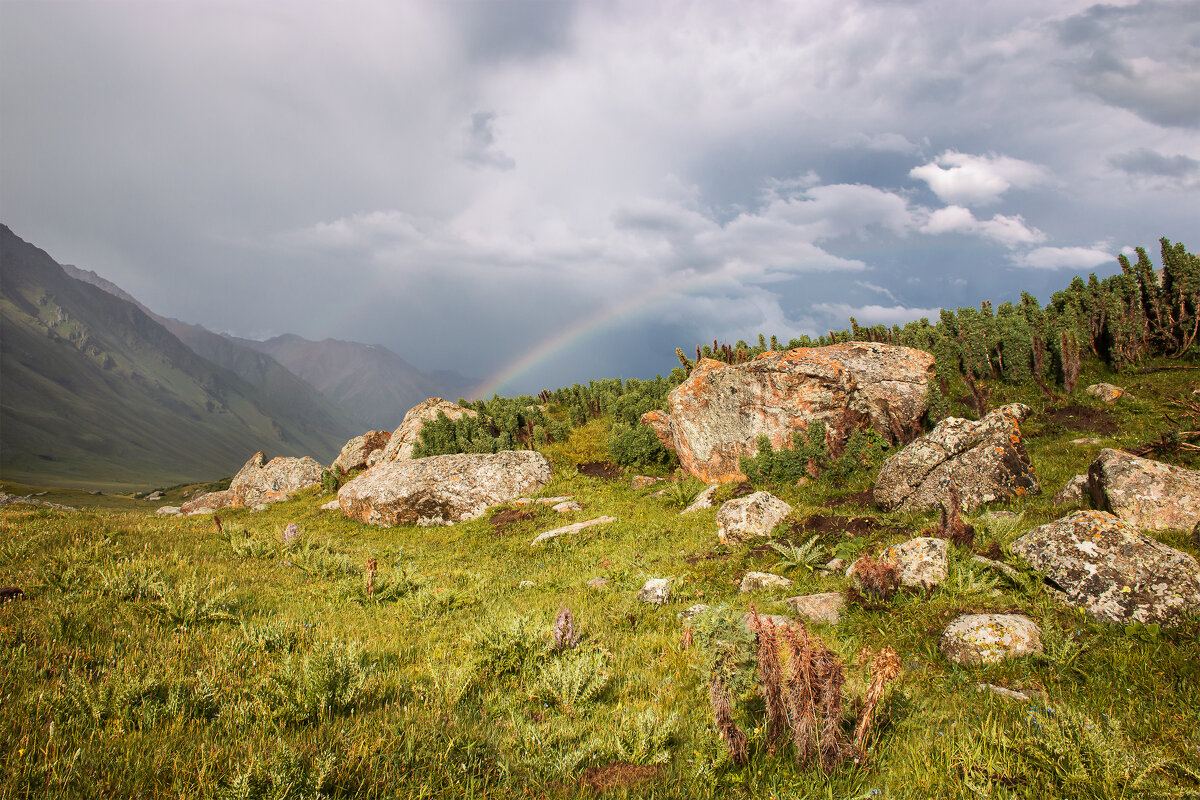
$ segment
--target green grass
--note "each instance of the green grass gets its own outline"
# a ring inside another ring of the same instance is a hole
[[[1056,602],[1035,581],[1010,581],[954,553],[951,580],[928,595],[899,593],[884,611],[848,606],[838,626],[813,629],[849,666],[861,648],[893,646],[906,666],[880,708],[879,725],[864,765],[846,764],[830,775],[796,766],[789,750],[767,755],[761,700],[748,693],[735,698],[735,713],[750,738],[750,763],[732,767],[712,729],[703,646],[683,649],[677,613],[695,603],[784,614],[786,595],[843,589],[845,578],[793,567],[791,591],[740,595],[736,585],[747,570],[773,571],[781,561],[774,549],[717,544],[714,508],[682,516],[670,498],[577,474],[571,464],[605,458],[606,422],[594,419],[571,440],[548,447],[557,471],[543,495],[572,494],[585,508],[564,516],[537,506],[531,518],[497,529],[484,519],[438,528],[372,529],[318,508],[330,498],[311,492],[259,514],[228,510],[222,537],[210,517],[158,519],[144,500],[82,494],[76,514],[16,505],[0,510],[0,584],[23,587],[26,598],[0,606],[0,797],[591,797],[596,769],[617,762],[630,766],[605,797],[1017,798],[1183,796],[1200,792],[1200,621],[1164,631],[1103,626]],[[1070,439],[1094,435],[1044,421],[1065,399],[1047,401],[1021,388],[997,389],[992,403],[1020,399],[1035,408],[1024,432],[1044,493],[1000,507],[1023,514],[1016,522],[974,514],[978,547],[1007,546],[1028,529],[1062,515],[1048,498],[1104,446],[1128,446],[1162,432],[1166,398],[1188,387],[1184,372],[1115,377],[1091,366],[1070,402],[1100,408],[1081,388],[1103,378],[1129,387],[1133,397],[1109,409],[1119,426],[1101,445],[1073,445]],[[958,613],[1013,610],[1033,617],[1046,634],[1046,656],[969,669],[947,663],[937,649],[940,632]],[[865,536],[824,535],[815,543],[834,553],[876,549],[917,535],[935,519],[828,503],[869,487],[872,474],[774,488],[801,520],[813,514],[871,518],[876,526]],[[618,520],[534,548],[529,543],[542,530],[607,514]],[[661,609],[637,604],[634,596],[648,577],[672,577],[672,600]],[[570,608],[581,639],[575,648],[554,649],[550,629],[562,608]],[[1034,700],[1020,703],[976,692],[981,681],[1029,692]],[[1197,556],[1185,532],[1164,532],[1161,540]],[[377,558],[376,596],[364,589],[366,558]],[[850,666],[848,690],[853,696],[865,690],[864,670]],[[282,532],[293,521],[303,530],[300,541],[285,547]],[[594,576],[609,579],[606,590],[586,586]],[[803,546],[812,534],[778,536]]]

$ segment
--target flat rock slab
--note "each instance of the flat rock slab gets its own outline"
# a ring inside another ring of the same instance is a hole
[[[960,616],[944,630],[939,647],[948,660],[960,665],[992,664],[1008,659],[1042,652],[1040,629],[1030,618],[1021,615],[1001,614],[975,614]]]
[[[669,438],[684,470],[708,483],[743,480],[739,458],[757,454],[757,437],[765,434],[775,449],[791,446],[793,433],[805,430],[817,419],[827,424],[827,442],[840,441],[854,429],[870,427],[894,442],[919,420],[927,407],[927,387],[933,372],[934,358],[924,351],[877,343],[855,342],[827,346],[768,352],[741,364],[728,364],[712,359],[700,359],[685,381],[668,395],[668,413],[643,416],[642,423],[652,428],[661,441]]]
[[[785,577],[763,572],[749,572],[743,578],[740,584],[740,592],[750,592],[768,589],[787,589],[794,585],[792,581]]]
[[[457,454],[380,463],[342,486],[338,493],[339,507],[347,517],[369,524],[388,527],[398,525],[438,525],[478,518],[491,506],[511,502],[522,495],[542,489],[552,478],[552,470],[547,458],[534,451],[503,451],[493,454]]]
[[[771,535],[771,530],[792,511],[791,506],[767,492],[759,491],[745,497],[732,499],[722,504],[717,514],[718,538],[724,544],[736,544]]]
[[[540,534],[531,542],[531,546],[535,546],[562,535],[575,533],[586,528],[601,524],[611,523],[616,521],[616,517],[606,516],[565,526],[546,531]]]
[[[574,511],[579,511],[583,509],[579,502],[572,500],[567,500],[553,505],[552,510],[560,514],[565,514]]]
[[[1092,502],[1097,509],[1109,511],[1135,527],[1145,530],[1166,529],[1189,530],[1200,521],[1200,472],[1136,456],[1116,449],[1102,449],[1089,468],[1088,486]]]
[[[840,592],[825,592],[788,598],[785,602],[800,619],[811,623],[837,625],[840,621],[840,613],[845,605],[845,595]]]
[[[949,486],[956,486],[962,508],[972,509],[984,504],[1040,492],[1040,486],[1032,471],[1031,462],[1021,436],[1020,423],[1032,412],[1024,404],[1009,404],[995,409],[978,421],[952,417],[943,420],[928,434],[918,438],[884,461],[872,492],[875,503],[885,511],[912,511],[939,508],[945,503]]]
[[[1062,591],[1065,602],[1085,610],[1097,619],[1118,624],[1136,622],[1169,625],[1176,623],[1182,614],[1200,612],[1200,566],[1192,556],[1158,542],[1110,513],[1099,511],[1079,511],[1028,532],[1013,544],[1013,550]]]

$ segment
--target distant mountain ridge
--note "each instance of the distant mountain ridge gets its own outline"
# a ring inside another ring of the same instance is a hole
[[[85,483],[100,486],[129,486],[208,479],[233,473],[256,449],[282,455],[310,455],[328,463],[346,439],[362,430],[281,366],[262,361],[263,381],[258,385],[198,354],[113,284],[101,288],[71,276],[45,252],[19,238],[6,226],[0,224],[0,264],[4,265],[0,297],[0,369],[4,381],[0,404],[0,469],[6,479],[28,482]],[[273,380],[286,389],[269,389]]]

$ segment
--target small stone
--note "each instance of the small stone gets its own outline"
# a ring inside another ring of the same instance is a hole
[[[1085,390],[1087,394],[1101,400],[1107,404],[1111,404],[1115,402],[1126,394],[1125,389],[1109,383],[1096,383],[1088,386]]]
[[[744,497],[732,499],[724,503],[717,513],[718,537],[722,544],[738,544],[756,538],[769,536],[773,528],[792,512],[792,507],[785,502],[765,491],[760,491]]]
[[[563,501],[552,506],[552,510],[560,514],[568,513],[572,511],[579,511],[583,509],[579,502],[573,500]]]
[[[539,545],[551,539],[565,534],[574,533],[591,526],[615,522],[616,518],[608,516],[598,518],[565,526],[547,531],[540,534],[532,541],[531,546]]]
[[[974,614],[960,616],[944,630],[939,647],[948,660],[960,665],[992,664],[1011,658],[1042,652],[1039,627],[1030,619],[1022,615],[1004,614]]]
[[[719,487],[716,483],[702,491],[690,505],[680,513],[685,514],[712,507],[712,498]]]
[[[992,684],[986,683],[979,683],[975,689],[979,692],[986,692],[994,694],[1004,698],[1020,701],[1030,701],[1030,695],[1021,692],[1012,690]]]
[[[330,511],[335,511],[340,510],[340,506],[338,501],[336,498],[320,506],[321,510]]]
[[[806,476],[802,476],[797,480],[795,485],[798,487],[803,487],[808,485],[812,480]]]
[[[845,559],[839,558],[833,558],[822,567],[821,571],[829,573],[834,573],[842,571],[847,568],[847,563]]]
[[[639,592],[637,599],[641,602],[657,605],[662,605],[668,601],[670,597],[670,583],[668,578],[652,578],[647,581]]]
[[[694,618],[700,614],[710,609],[710,606],[705,604],[694,604],[677,615],[678,620],[686,621]]]
[[[535,582],[528,580],[522,580],[518,585],[518,589],[526,589],[535,587]]]
[[[587,582],[587,586],[596,590],[602,590],[608,587],[609,583],[608,579],[601,577],[595,577]]]
[[[149,495],[145,498],[148,501],[156,501],[160,500],[164,497],[163,493],[159,491],[155,491]]]
[[[1099,438],[1093,437],[1084,437],[1071,440],[1071,443],[1077,445],[1092,445],[1099,444],[1103,441]]]
[[[812,623],[822,623],[837,625],[840,620],[840,612],[845,604],[844,594],[840,592],[828,592],[788,598],[785,602],[799,618]]]
[[[769,573],[759,572],[749,572],[743,578],[740,585],[740,591],[744,593],[766,589],[788,589],[794,584],[790,579]]]
[[[880,562],[890,562],[899,568],[901,585],[927,588],[936,586],[946,579],[948,572],[948,544],[947,540],[931,537],[919,537],[886,549],[880,558]]]
[[[269,503],[259,503],[254,506],[250,509],[251,513],[260,513],[265,512],[269,510]]]
[[[633,477],[631,481],[631,488],[634,490],[638,490],[643,489],[660,482],[663,481],[663,478],[650,476],[639,475]]]
[[[175,506],[163,506],[156,509],[155,514],[165,516],[176,516],[180,515],[180,508]]]

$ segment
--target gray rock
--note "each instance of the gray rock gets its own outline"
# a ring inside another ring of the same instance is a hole
[[[180,507],[172,506],[163,506],[156,509],[155,514],[162,516],[177,516],[181,514]]]
[[[948,572],[948,540],[931,537],[918,537],[888,548],[881,554],[878,560],[882,563],[889,563],[898,567],[901,585],[925,588],[929,588],[939,585],[946,579]]]
[[[326,469],[310,457],[299,458],[277,457],[264,464],[265,455],[261,451],[254,454],[234,477],[229,490],[234,498],[230,505],[248,507],[263,503],[279,502],[288,499],[291,493],[307,487],[320,485]]]
[[[1109,383],[1098,383],[1087,386],[1085,392],[1091,396],[1101,400],[1107,404],[1114,403],[1126,394],[1125,389]]]
[[[550,464],[544,456],[534,451],[502,451],[494,454],[455,454],[378,464],[342,486],[338,493],[338,501],[343,514],[358,521],[378,526],[448,524],[481,516],[488,507],[512,501],[524,494],[542,489],[552,476]]]
[[[688,507],[681,512],[682,514],[692,513],[712,506],[712,498],[719,487],[716,483],[705,488]]]
[[[1133,455],[1114,449],[1103,449],[1089,468],[1089,490],[1094,508],[1109,511],[1137,528],[1189,530],[1200,521],[1200,472]]]
[[[458,420],[465,416],[478,417],[477,412],[434,396],[421,402],[407,412],[399,427],[394,431],[383,449],[374,451],[369,455],[367,463],[369,467],[396,461],[406,461],[411,459],[422,429],[426,423],[438,419],[439,413],[444,413],[450,420]]]
[[[825,592],[788,598],[785,602],[799,618],[810,623],[837,625],[840,621],[840,611],[845,607],[845,595],[840,592]]]
[[[340,510],[339,502],[336,498],[320,506],[321,510],[330,511]]]
[[[155,491],[148,495],[145,499],[152,502],[157,501],[162,499],[164,495],[161,491]]]
[[[839,558],[834,558],[821,567],[818,567],[818,571],[824,574],[831,574],[843,571],[847,568],[847,563],[845,559]]]
[[[1032,412],[1023,404],[1009,404],[993,410],[977,422],[953,417],[942,420],[929,434],[918,438],[885,461],[873,489],[873,499],[878,506],[887,511],[907,511],[939,508],[944,504],[949,485],[956,486],[962,508],[972,509],[989,502],[1008,500],[1013,497],[1039,493],[1040,489],[1020,433],[1020,423]]]
[[[535,587],[535,582],[528,580],[522,580],[518,585],[518,589],[527,589]]]
[[[640,602],[658,605],[662,605],[669,601],[670,597],[670,581],[666,578],[651,578],[645,582],[637,597]]]
[[[794,584],[790,579],[769,573],[759,572],[749,572],[743,578],[740,585],[740,592],[746,593],[766,589],[788,589]]]
[[[1078,511],[1056,521],[1031,530],[1013,544],[1013,550],[1062,591],[1065,602],[1085,610],[1097,619],[1120,624],[1135,622],[1170,625],[1176,623],[1182,614],[1200,612],[1200,565],[1189,555],[1155,541],[1110,513],[1098,511]]]
[[[976,688],[977,692],[984,693],[991,693],[1004,698],[1019,701],[1028,701],[1032,698],[1028,694],[992,684],[988,683],[979,683]]]
[[[608,579],[601,577],[595,577],[587,582],[587,586],[596,590],[604,590],[609,584]]]
[[[531,545],[535,546],[562,535],[574,533],[589,527],[605,523],[615,522],[616,518],[609,516],[602,517],[565,526],[546,531],[540,534],[532,541]]]
[[[331,466],[331,471],[336,472],[348,473],[366,468],[370,457],[374,453],[386,447],[391,437],[390,432],[373,430],[362,435],[352,438],[344,445],[339,454]]]
[[[761,491],[744,497],[732,499],[722,504],[717,514],[718,538],[723,544],[736,544],[763,537],[769,536],[773,528],[787,516],[792,510],[791,506],[767,492]]]
[[[994,664],[1007,659],[1042,652],[1040,629],[1030,618],[1021,615],[1003,614],[974,614],[961,616],[955,620],[944,630],[940,644],[941,650],[948,660],[960,665]]]
[[[568,513],[574,511],[579,511],[583,509],[579,502],[572,500],[568,500],[553,505],[552,510],[560,514]]]
[[[1059,491],[1052,497],[1052,502],[1057,505],[1063,505],[1079,503],[1087,503],[1090,499],[1088,484],[1088,475],[1080,474],[1069,479]]]
[[[1093,437],[1082,437],[1080,438],[1072,439],[1070,443],[1078,445],[1092,445],[1099,444],[1103,441],[1099,438]]]
[[[676,617],[680,620],[686,621],[692,619],[710,609],[710,606],[705,604],[695,604],[684,610],[678,613]]]

